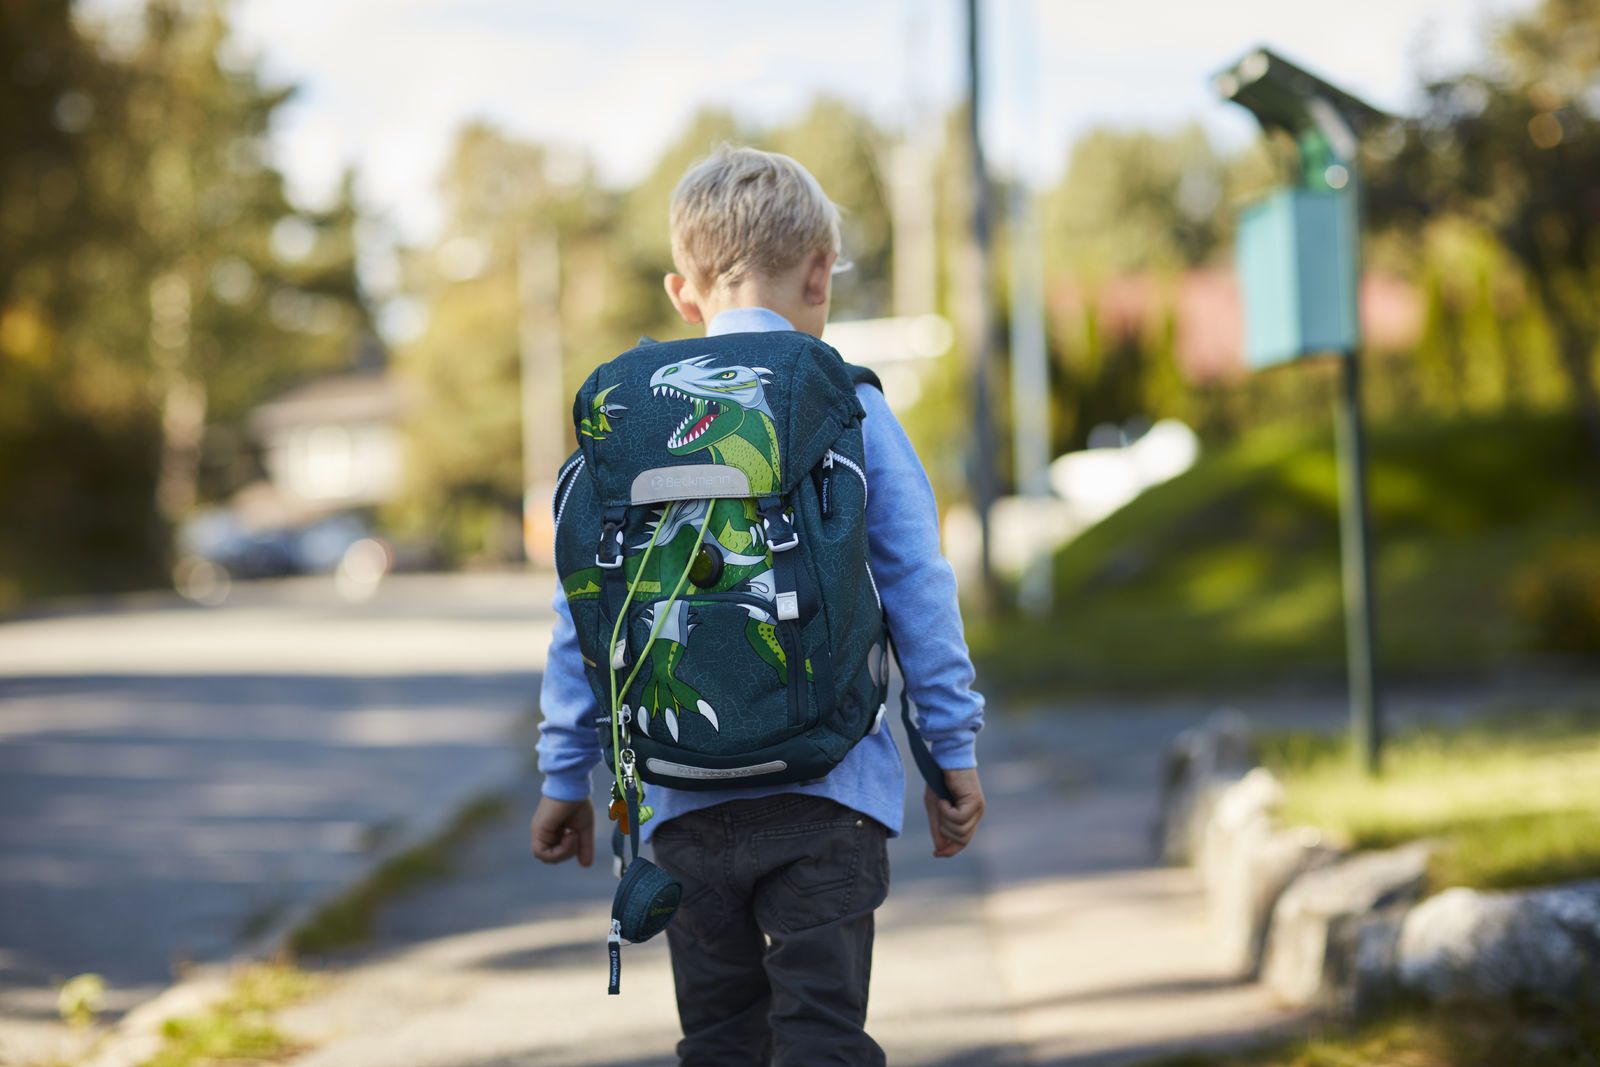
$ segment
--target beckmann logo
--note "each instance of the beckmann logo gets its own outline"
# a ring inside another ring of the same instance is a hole
[[[726,464],[695,464],[646,469],[636,476],[631,486],[631,502],[637,504],[650,503],[668,500],[720,497],[746,497],[750,495],[748,476],[742,471]]]

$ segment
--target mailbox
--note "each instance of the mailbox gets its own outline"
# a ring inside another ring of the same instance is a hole
[[[1355,285],[1358,271],[1352,196],[1346,193],[1295,187],[1281,190],[1246,209],[1240,216],[1235,248],[1244,310],[1246,362],[1256,370],[1315,353],[1352,353],[1359,342]]]

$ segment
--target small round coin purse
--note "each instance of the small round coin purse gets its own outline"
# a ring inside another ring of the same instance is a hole
[[[676,911],[683,896],[683,886],[669,874],[643,857],[636,857],[627,867],[618,885],[614,898],[611,916],[620,926],[620,935],[630,943],[638,943],[648,940],[666,928]]]

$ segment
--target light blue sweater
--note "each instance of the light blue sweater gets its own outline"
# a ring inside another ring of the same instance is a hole
[[[865,466],[869,487],[866,518],[870,561],[924,736],[941,768],[952,769],[976,767],[975,737],[982,724],[984,700],[972,688],[974,675],[963,633],[953,572],[941,555],[936,504],[928,478],[910,442],[879,391],[863,384],[856,392],[867,414],[863,424]],[[538,750],[544,795],[572,802],[591,795],[590,772],[602,755],[593,721],[601,712],[586,679],[571,613],[558,585],[554,603],[556,616],[541,693],[542,722]],[[656,816],[642,826],[644,835],[678,815],[732,800],[785,792],[826,797],[876,820],[898,835],[903,819],[904,769],[890,730],[899,717],[886,714],[881,730],[864,738],[828,776],[815,783],[710,791],[683,791],[656,785],[647,786],[647,800]],[[793,329],[783,317],[762,307],[724,311],[709,324],[708,335]]]

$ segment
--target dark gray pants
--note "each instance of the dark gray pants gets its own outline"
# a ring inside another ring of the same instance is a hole
[[[789,793],[761,799],[733,801],[671,819],[653,834],[656,863],[684,883],[684,900],[667,931],[683,1038],[677,1049],[683,1067],[824,1067],[875,1067],[886,1062],[882,1050],[865,1032],[875,912],[888,892],[887,830],[874,820],[826,799]]]

